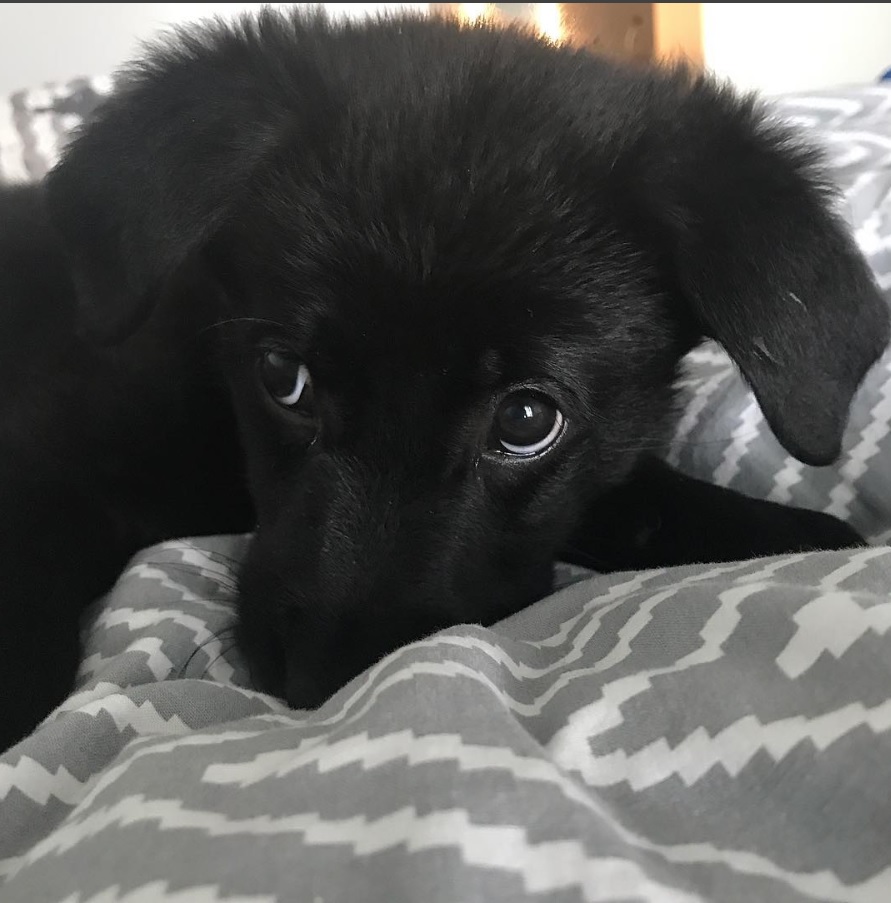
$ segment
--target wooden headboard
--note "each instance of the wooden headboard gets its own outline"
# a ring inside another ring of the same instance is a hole
[[[516,18],[531,24],[559,22],[560,39],[613,57],[640,62],[650,62],[682,57],[699,66],[703,60],[701,20],[701,3],[595,3],[528,4],[510,3],[478,4],[430,3],[431,12],[458,16],[467,20],[486,14],[503,19]]]

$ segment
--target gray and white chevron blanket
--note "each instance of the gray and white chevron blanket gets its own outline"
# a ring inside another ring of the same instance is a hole
[[[456,903],[460,901],[838,901],[888,903],[891,893],[891,550],[881,545],[891,528],[891,354],[876,368],[858,400],[843,458],[835,468],[813,471],[789,459],[770,436],[750,396],[721,352],[710,346],[691,356],[687,379],[689,402],[671,455],[683,469],[759,495],[836,512],[873,537],[874,548],[603,577],[560,567],[561,591],[491,629],[460,626],[411,645],[377,663],[316,712],[294,712],[249,688],[231,637],[233,580],[249,537],[213,537],[172,542],[142,552],[91,615],[78,691],[29,738],[0,759],[0,899],[5,903],[137,903],[157,901]],[[855,231],[884,288],[891,291],[891,90],[885,86],[782,99],[779,110],[817,132],[827,144]],[[73,122],[90,109],[105,86],[83,82],[19,94],[0,114],[0,174],[10,179],[42,176]]]

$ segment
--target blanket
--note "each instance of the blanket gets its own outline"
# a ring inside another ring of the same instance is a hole
[[[147,901],[425,901],[790,901],[887,902],[891,893],[891,612],[891,549],[881,548],[588,578],[564,569],[560,592],[490,629],[463,625],[414,643],[380,661],[315,712],[288,712],[278,701],[253,692],[231,640],[233,572],[249,538],[231,537],[167,543],[138,555],[93,618],[78,692],[39,731],[0,762],[0,897],[5,903]]]

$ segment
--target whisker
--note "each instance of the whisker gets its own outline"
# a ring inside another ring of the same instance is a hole
[[[165,549],[176,551],[193,551],[205,555],[212,560],[218,560],[229,562],[236,561],[233,557],[218,549],[208,550],[201,545],[200,540],[191,540],[187,538],[174,539],[167,540],[162,543]]]
[[[176,679],[182,679],[197,654],[207,646],[213,642],[219,642],[230,637],[234,640],[234,632],[235,628],[234,624],[229,627],[223,629],[212,635],[197,646],[188,657],[186,661],[178,671]]]
[[[237,574],[219,574],[197,565],[170,563],[165,562],[161,565],[155,565],[161,570],[177,574],[179,576],[185,575],[198,577],[203,580],[209,580],[223,585],[225,589],[235,591],[237,584]],[[223,600],[203,597],[208,601],[221,601]]]
[[[272,326],[280,330],[288,330],[287,326],[277,321],[266,318],[256,317],[235,317],[217,321],[207,326],[200,330],[200,334],[229,325],[240,324],[258,324]]]
[[[703,440],[681,440],[677,441],[643,440],[610,446],[616,450],[622,452],[651,451],[656,452],[666,452],[672,448],[683,448],[687,449],[704,448],[726,444],[735,440],[741,440],[748,441],[762,435],[762,430],[753,430],[749,433]]]
[[[240,560],[217,550],[210,551],[196,544],[184,542],[177,545],[175,541],[167,541],[164,544],[166,550],[175,551],[192,551],[204,555],[211,561],[217,564],[238,566],[241,563]],[[185,562],[160,562],[150,561],[149,563],[161,567],[166,567],[170,564],[185,568],[188,567],[200,567],[200,565],[193,564]]]
[[[234,642],[221,650],[220,653],[207,664],[201,678],[205,678],[216,663],[234,649],[235,649],[237,644]]]
[[[565,557],[565,553],[570,553],[574,560],[572,563],[576,563],[596,571],[603,570],[606,563],[603,559],[600,559],[590,553],[572,546],[564,546],[562,550],[561,558]]]

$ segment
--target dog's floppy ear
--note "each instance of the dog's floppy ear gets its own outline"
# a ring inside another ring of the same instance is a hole
[[[817,154],[750,97],[741,99],[710,81],[675,73],[674,102],[662,106],[675,120],[662,122],[661,138],[651,150],[648,168],[668,244],[672,285],[701,334],[714,338],[725,347],[752,388],[772,430],[788,451],[805,463],[823,465],[837,459],[851,401],[864,376],[886,347],[889,333],[889,311],[866,264],[833,206],[833,198],[819,175]]]
[[[306,41],[312,39],[307,23],[270,13],[228,27],[218,23],[192,33],[180,33],[125,72],[115,93],[71,145],[47,180],[50,215],[68,250],[81,305],[83,330],[96,341],[113,342],[130,333],[149,312],[152,298],[162,281],[218,229],[256,167],[274,150],[288,122],[301,117],[303,99],[318,90]],[[279,66],[284,52],[289,58],[287,68]],[[313,27],[325,28],[324,19],[316,19]]]

